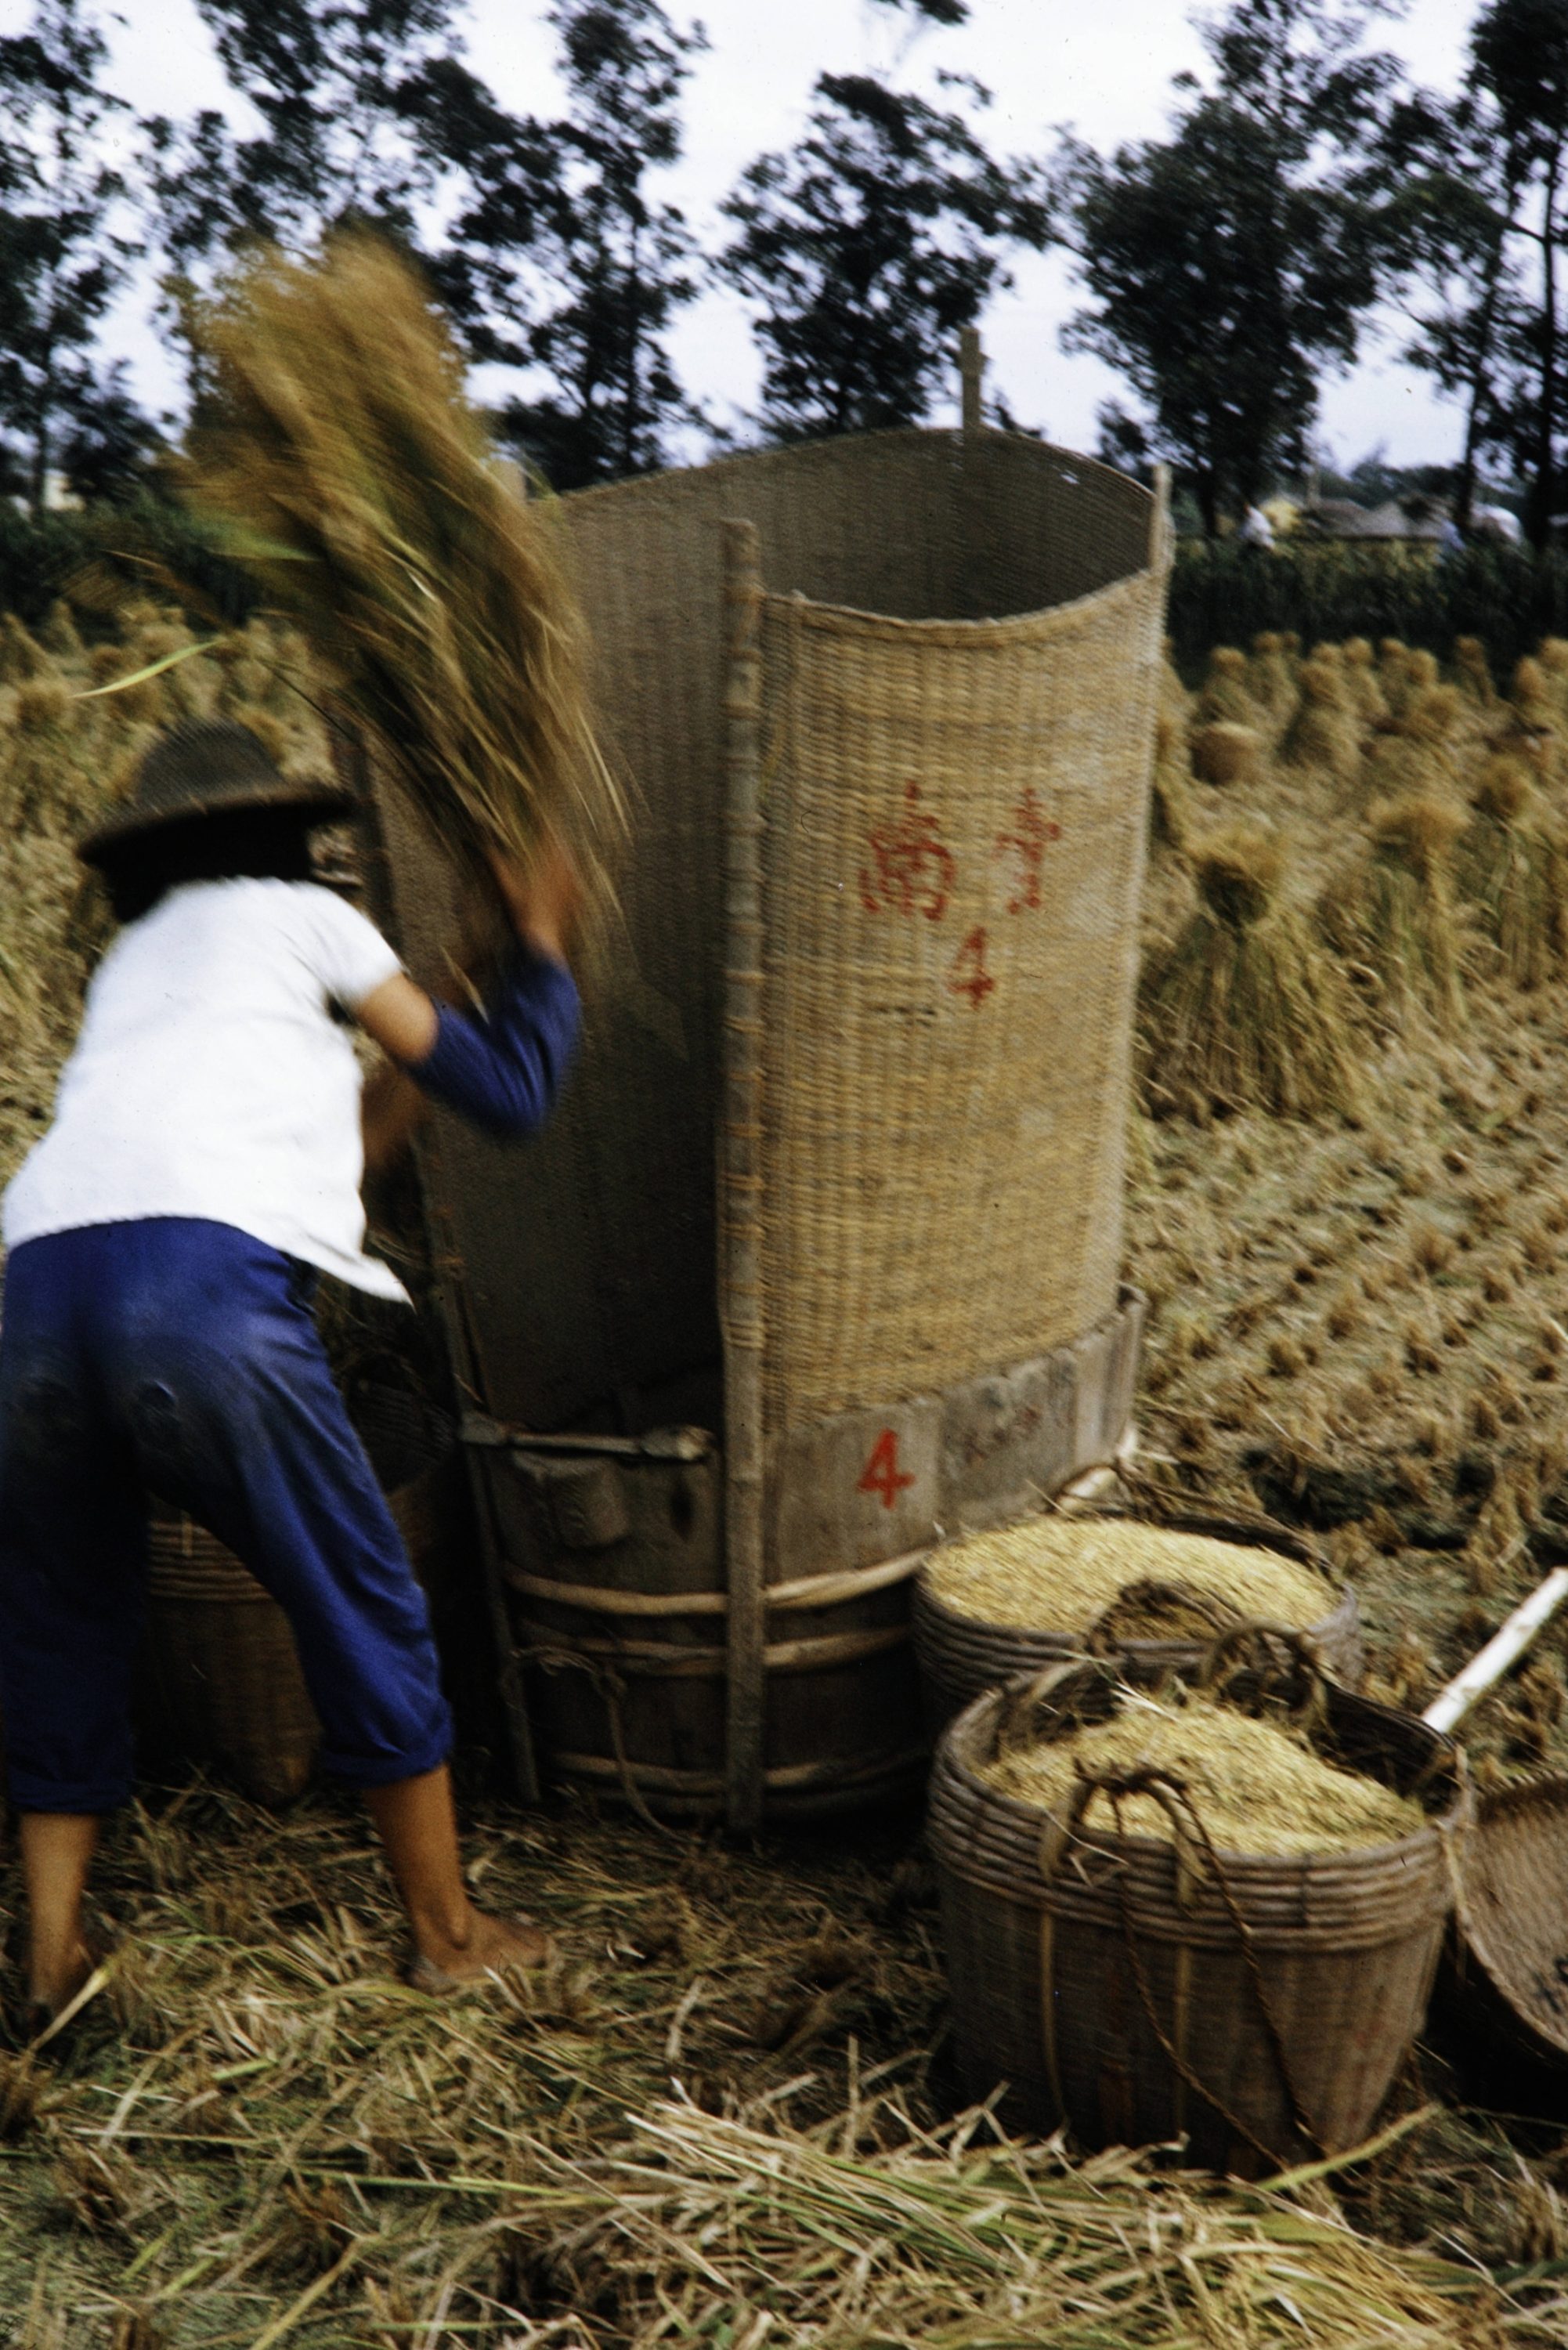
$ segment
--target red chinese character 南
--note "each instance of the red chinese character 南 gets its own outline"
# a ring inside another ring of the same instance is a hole
[[[871,868],[861,868],[859,879],[862,905],[868,913],[887,910],[907,915],[921,914],[935,923],[944,915],[957,880],[954,857],[938,837],[936,818],[919,808],[919,787],[911,782],[905,787],[905,806],[896,825],[870,833]]]
[[[1010,915],[1038,909],[1041,903],[1040,881],[1045,847],[1061,838],[1061,825],[1044,816],[1033,786],[1026,786],[1013,815],[1014,830],[998,834],[993,853],[1017,858],[1019,873],[1018,885],[1006,909]]]

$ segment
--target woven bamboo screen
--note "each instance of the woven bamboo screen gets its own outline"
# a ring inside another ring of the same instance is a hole
[[[441,1119],[439,1192],[443,1246],[462,1267],[477,1369],[490,1410],[540,1430],[702,1417],[689,1383],[719,1365],[715,1155],[722,947],[724,615],[721,525],[737,515],[756,523],[769,595],[887,617],[871,622],[816,610],[800,623],[796,685],[821,683],[824,716],[862,795],[859,834],[831,833],[858,870],[869,831],[899,818],[867,760],[915,761],[944,823],[966,844],[961,905],[985,904],[975,855],[1003,827],[1033,775],[1064,835],[1041,874],[1054,911],[996,947],[994,1019],[952,1029],[947,1062],[927,1036],[908,1066],[916,1087],[944,1085],[984,1033],[1019,1052],[1019,1116],[1005,1157],[994,1159],[1003,1087],[996,1073],[965,1094],[965,1169],[990,1168],[993,1188],[1023,1171],[1060,1246],[1077,1245],[1066,1203],[1043,1201],[1035,1170],[1055,1144],[1023,1096],[1050,1055],[1089,1049],[1044,1033],[1084,985],[1075,926],[1115,963],[1114,908],[1128,906],[1129,806],[1142,787],[1157,587],[1148,576],[1151,500],[1118,474],[1015,434],[904,432],[767,452],[582,494],[564,501],[607,734],[639,806],[611,980],[588,1004],[585,1053],[559,1114],[524,1153],[493,1146]],[[404,941],[417,969],[437,974],[452,917],[436,873],[440,850],[393,810],[389,844]],[[789,1338],[788,1410],[854,1388],[884,1333],[868,1301],[820,1373],[803,1374],[826,1288]],[[956,911],[888,949],[885,971],[907,1001],[968,1014],[966,999],[941,993]],[[1113,1197],[1119,1161],[1099,1107],[1075,1112],[1074,1177]],[[1067,923],[1074,977],[1047,983],[1041,1023],[1023,1009],[1029,936],[1047,960],[1050,920]],[[910,1184],[935,1128],[888,1075],[882,1110],[911,1125],[894,1153],[899,1184]],[[1090,1266],[1055,1279],[1044,1322],[1107,1288],[1115,1228],[1100,1232]],[[803,1176],[781,1241],[794,1273],[832,1220],[811,1210]],[[820,991],[846,935],[815,951],[803,935],[801,986]],[[981,719],[1009,781],[989,776],[958,732]],[[1020,1295],[996,1342],[1041,1326],[1042,1297]],[[878,1283],[890,1248],[874,1215],[838,1249],[873,1248]],[[838,1175],[865,1180],[869,1127],[843,1140]],[[770,700],[776,644],[794,641],[795,620],[769,602]],[[962,1350],[962,1330],[948,1315],[925,1375]],[[891,1052],[898,1030],[867,1014],[861,1050]],[[997,627],[901,631],[892,622],[989,621]],[[779,877],[805,905],[812,873],[793,862]],[[775,782],[810,805],[811,779],[801,767]],[[867,693],[858,749],[842,705]],[[1003,1292],[1008,1240],[987,1279]],[[791,756],[816,756],[797,730]],[[825,1060],[811,1086],[836,1086]],[[1121,1078],[1114,1036],[1106,1067]]]
[[[865,1404],[934,1391],[1039,1354],[1085,1331],[1113,1310],[1122,1244],[1121,1183],[1160,582],[1149,574],[1059,611],[1006,621],[951,624],[888,621],[770,595],[763,628],[764,990],[763,993],[764,1414],[772,1432]]]

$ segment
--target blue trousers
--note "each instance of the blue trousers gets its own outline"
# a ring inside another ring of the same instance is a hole
[[[232,1227],[203,1220],[162,1218],[87,1227],[24,1243],[7,1263],[0,1331],[0,1692],[11,1798],[20,1809],[96,1814],[127,1799],[133,1777],[129,1684],[145,1604],[148,1494],[181,1508],[237,1555],[289,1615],[307,1686],[323,1726],[325,1767],[353,1784],[381,1784],[435,1768],[449,1754],[452,1733],[424,1599],[362,1447],[349,1424],[310,1313],[311,1272]]]

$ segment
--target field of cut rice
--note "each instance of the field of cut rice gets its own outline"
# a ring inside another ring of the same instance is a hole
[[[526,1814],[473,1789],[469,1870],[483,1897],[541,1915],[560,1937],[560,1963],[535,1985],[434,2005],[401,1988],[396,1904],[357,1812],[323,1792],[278,1819],[202,1783],[149,1791],[110,1834],[99,1898],[117,1954],[76,2026],[54,2049],[0,2060],[0,2324],[17,2350],[462,2345],[587,2350],[630,2345],[1158,2345],[1158,2350],[1456,2350],[1568,2339],[1568,2143],[1459,2106],[1441,2060],[1425,2054],[1396,2091],[1386,2141],[1351,2171],[1267,2191],[1220,2189],[1148,2158],[1005,2144],[984,2116],[961,2116],[947,2056],[938,1921],[918,1818],[901,1815],[735,1850],[700,1832],[658,1832],[564,1802]],[[1299,655],[1267,643],[1168,691],[1157,790],[1127,1270],[1152,1298],[1138,1475],[1165,1493],[1272,1513],[1314,1531],[1362,1596],[1377,1690],[1420,1704],[1568,1543],[1568,1036],[1558,918],[1568,709],[1553,648],[1501,697],[1464,657],[1445,679],[1397,648]],[[296,642],[262,624],[117,695],[71,698],[182,649],[184,623],[150,606],[89,654],[63,609],[36,639],[0,623],[0,1014],[16,1043],[0,1075],[0,1177],[39,1129],[107,916],[73,866],[69,844],[177,707],[242,714],[296,764],[324,755]],[[1472,1752],[1491,1778],[1568,1758],[1563,1639],[1555,1634],[1477,1716]],[[11,1986],[20,1936],[9,1875],[0,1904]]]

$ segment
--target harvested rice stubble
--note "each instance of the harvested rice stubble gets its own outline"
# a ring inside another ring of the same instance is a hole
[[[1281,1856],[1353,1850],[1401,1841],[1423,1826],[1420,1805],[1376,1781],[1338,1768],[1316,1753],[1299,1732],[1193,1694],[1183,1702],[1158,1702],[1128,1691],[1116,1716],[1061,1739],[1002,1750],[978,1768],[981,1778],[999,1791],[1063,1816],[1080,1779],[1152,1767],[1185,1786],[1193,1809],[1216,1848],[1231,1853]],[[1168,1842],[1176,1836],[1171,1814],[1156,1794],[1094,1798],[1091,1825]]]

